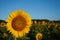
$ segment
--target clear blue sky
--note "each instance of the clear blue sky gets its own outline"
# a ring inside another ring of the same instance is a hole
[[[43,19],[56,20],[60,20],[60,0],[0,0],[0,19],[5,20],[6,20],[8,15],[9,15],[11,11],[16,10],[22,9],[27,12],[29,13],[33,20],[34,19]]]

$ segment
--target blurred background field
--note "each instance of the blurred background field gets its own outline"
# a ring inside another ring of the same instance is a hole
[[[46,19],[40,19],[42,20],[38,19],[32,19],[32,25],[30,29],[29,34],[28,32],[25,36],[16,38],[12,36],[11,31],[10,33],[8,29],[8,32],[6,26],[7,22],[4,20],[0,20],[0,40],[60,40],[60,20],[55,20],[51,21]],[[38,36],[38,34],[39,34],[39,35]]]

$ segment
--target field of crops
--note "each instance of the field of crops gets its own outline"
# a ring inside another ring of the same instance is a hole
[[[60,40],[60,20],[56,20],[58,21],[54,20],[52,21],[44,19],[41,20],[37,19],[32,19],[32,25],[31,25],[29,33],[26,33],[24,36],[20,37],[14,37],[12,33],[11,34],[10,30],[7,30],[6,24],[9,23],[4,20],[0,20],[0,40]],[[25,29],[25,31],[26,31],[26,30]]]

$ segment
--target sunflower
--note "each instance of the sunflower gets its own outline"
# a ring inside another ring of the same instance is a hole
[[[36,36],[36,40],[41,40],[42,38],[42,33],[38,33]]]
[[[26,34],[24,33],[28,33],[30,29],[31,23],[31,18],[25,11],[21,10],[18,10],[11,12],[12,13],[8,16],[7,23],[8,21],[7,25],[7,29],[14,35],[12,36],[18,37],[22,37],[22,36]]]

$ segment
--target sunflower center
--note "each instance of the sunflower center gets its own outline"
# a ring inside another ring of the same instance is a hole
[[[25,18],[21,16],[19,16],[15,17],[12,21],[12,28],[17,31],[22,31],[26,26],[26,22]]]
[[[17,21],[16,23],[17,27],[18,25],[21,26],[22,26],[23,22],[21,21]]]

